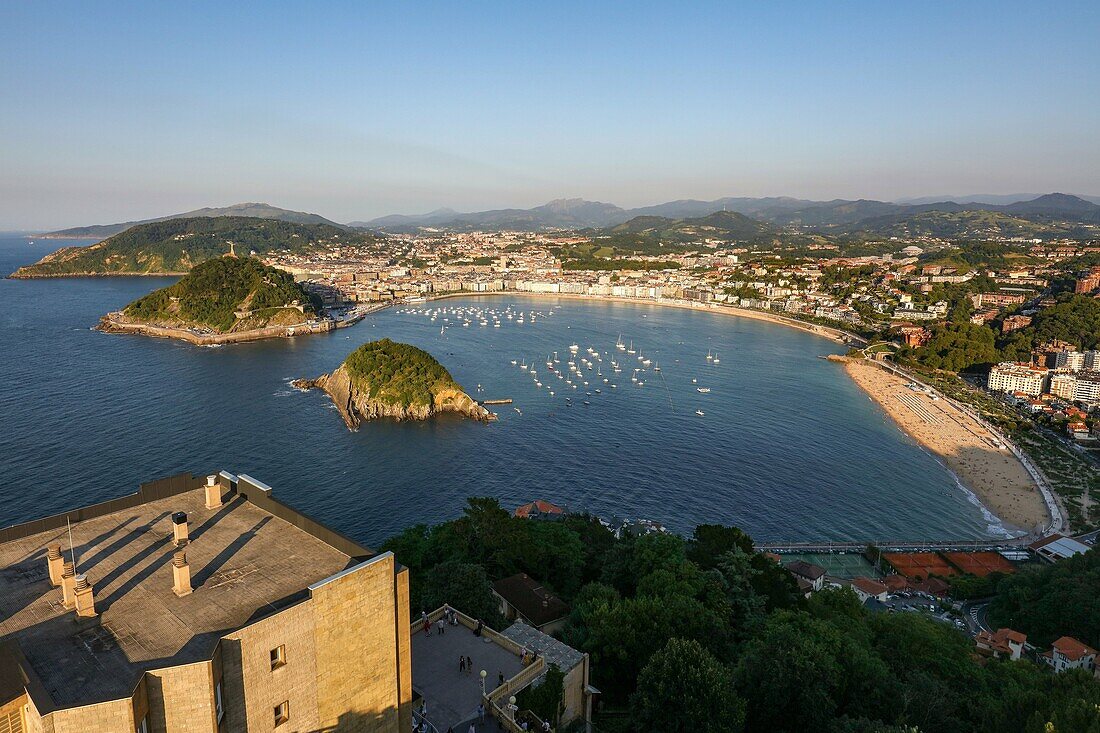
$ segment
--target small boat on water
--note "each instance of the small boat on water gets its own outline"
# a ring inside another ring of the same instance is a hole
[[[704,416],[705,413],[701,410],[696,410],[695,413],[696,414],[700,416]]]
[[[579,345],[575,343],[569,346],[569,351],[573,354],[574,354],[578,353],[579,349]]]
[[[709,349],[707,354],[706,359],[709,362],[713,361],[714,357],[711,351]]]
[[[711,388],[702,387],[700,387],[696,390],[700,393],[706,394],[711,392]]]
[[[716,364],[720,363],[720,359],[718,357],[717,353],[715,353],[712,363]]]

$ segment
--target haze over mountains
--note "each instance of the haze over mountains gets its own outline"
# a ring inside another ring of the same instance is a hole
[[[463,213],[444,208],[420,215],[391,215],[342,225],[315,214],[287,210],[261,203],[245,203],[219,208],[208,208],[135,222],[79,227],[40,235],[57,238],[105,238],[137,224],[180,218],[230,216],[244,216],[307,224],[319,224],[412,233],[424,227],[457,230],[507,229],[532,231],[552,229],[610,229],[630,222],[638,217],[659,217],[669,220],[695,219],[719,212],[732,212],[778,227],[809,227],[835,233],[859,230],[884,234],[912,219],[935,211],[950,215],[981,211],[1034,222],[1064,221],[1085,225],[1100,225],[1100,204],[1083,197],[1055,193],[1021,199],[991,195],[958,198],[983,199],[966,201],[943,200],[928,202],[923,199],[902,203],[862,199],[817,201],[785,197],[730,197],[707,201],[688,199],[629,209],[607,203],[576,199],[560,199],[529,209],[512,208]]]

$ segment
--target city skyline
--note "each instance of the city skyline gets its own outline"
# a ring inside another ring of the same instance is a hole
[[[215,6],[159,7],[5,6],[0,21],[10,31],[1,52],[0,96],[12,103],[0,119],[4,172],[0,177],[0,228],[43,229],[137,219],[244,201],[264,201],[345,221],[448,207],[461,211],[534,206],[556,198],[584,198],[630,207],[683,198],[787,196],[819,200],[1058,192],[1100,195],[1100,152],[1091,134],[1100,124],[1100,103],[1079,84],[1100,59],[1088,36],[1100,13],[1085,3],[938,6],[912,10],[868,6],[743,8],[646,6],[629,10],[563,4],[551,11],[487,4],[459,11],[440,6],[362,8],[334,2],[307,12],[282,6],[264,16]]]

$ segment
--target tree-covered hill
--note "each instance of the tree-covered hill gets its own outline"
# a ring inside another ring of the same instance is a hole
[[[1083,350],[1100,348],[1100,300],[1086,296],[1065,293],[1053,307],[1041,309],[1027,327],[1001,335],[990,326],[973,324],[964,318],[933,326],[931,339],[921,348],[902,350],[900,356],[931,368],[957,372],[1002,361],[1027,361],[1033,348],[1053,340],[1065,341]]]
[[[270,325],[293,325],[315,315],[320,305],[288,272],[266,266],[255,258],[219,257],[199,264],[175,284],[155,291],[133,302],[124,309],[124,316],[131,321],[174,327],[196,327],[224,333],[260,328]]]
[[[384,338],[361,345],[345,359],[344,364],[355,387],[368,393],[370,398],[388,404],[404,407],[433,405],[433,396],[444,390],[462,390],[448,371],[429,353],[413,346]]]
[[[328,242],[350,242],[364,239],[366,235],[353,233],[329,224],[303,224],[276,220],[233,216],[175,219],[138,225],[91,246],[62,248],[34,264],[19,269],[13,277],[51,277],[90,274],[180,274],[209,259],[232,253],[246,257],[251,251],[260,254],[281,250],[302,251]]]
[[[137,225],[174,219],[204,217],[247,217],[269,219],[306,224],[325,224],[338,227],[342,226],[319,215],[284,209],[264,203],[251,202],[235,204],[224,207],[205,207],[188,212],[136,221],[131,221],[113,224],[76,227],[47,233],[37,236],[44,238],[89,238],[98,239],[112,236]]]
[[[680,243],[712,238],[758,243],[773,242],[780,232],[772,225],[732,211],[718,211],[702,217],[679,219],[673,219],[657,216],[639,216],[606,231],[612,238],[633,235],[658,241]]]
[[[1057,675],[1031,661],[983,660],[963,632],[918,613],[870,613],[850,590],[823,590],[804,600],[787,571],[754,548],[750,537],[732,526],[702,525],[688,538],[665,534],[617,537],[593,517],[574,515],[555,523],[516,519],[491,498],[471,498],[462,516],[443,525],[412,527],[382,545],[411,571],[410,605],[413,615],[448,604],[495,627],[503,624],[489,582],[520,572],[526,572],[573,607],[561,639],[591,656],[591,683],[602,692],[599,731],[761,731],[789,733],[1100,733],[1100,684],[1083,670]],[[1021,600],[1045,608],[1067,605],[1039,641],[1068,623],[1083,633],[1095,628],[1100,609],[1088,593],[1091,575],[1079,582],[1070,577],[1083,569],[1080,562],[1029,588]],[[1072,585],[1072,592],[1062,594],[1058,581]]]

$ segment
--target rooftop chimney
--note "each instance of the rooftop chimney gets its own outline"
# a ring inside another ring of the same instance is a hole
[[[64,570],[64,562],[60,542],[48,547],[47,552],[47,560],[50,582],[52,586],[57,587],[61,585],[62,577]]]
[[[93,588],[83,573],[75,576],[74,592],[75,594],[75,605],[78,617],[94,617],[96,613],[94,605],[94,599]]]
[[[173,537],[174,541],[177,546],[182,543],[186,544],[189,538],[187,514],[184,512],[177,512],[172,515],[173,529]]]
[[[176,595],[181,597],[190,594],[192,591],[190,572],[189,566],[183,546],[178,546],[173,557],[173,591]]]
[[[76,607],[75,594],[75,572],[73,562],[64,562],[61,580],[62,598],[63,607],[70,610]]]
[[[217,475],[208,475],[205,490],[205,507],[208,509],[216,509],[222,507],[222,487],[217,481]]]

